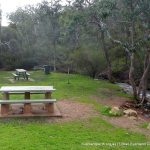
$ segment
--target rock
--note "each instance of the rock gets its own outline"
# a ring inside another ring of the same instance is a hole
[[[147,127],[147,129],[149,129],[150,131],[150,122]]]
[[[129,116],[128,118],[132,120],[137,120],[138,118],[134,116]]]
[[[112,109],[108,112],[112,115],[117,116],[121,116],[123,113],[123,111],[118,107],[112,107]]]
[[[123,111],[126,116],[132,116],[137,117],[137,112],[136,111],[131,109],[128,109]]]

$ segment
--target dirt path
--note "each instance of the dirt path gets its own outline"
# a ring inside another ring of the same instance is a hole
[[[144,122],[140,119],[136,120],[132,120],[128,118],[123,116],[121,117],[111,117],[111,118],[106,116],[102,116],[102,120],[103,119],[108,122],[115,126],[130,130],[131,131],[143,134],[150,139],[150,130],[143,128],[140,127],[140,125]]]
[[[100,99],[99,97],[93,96],[91,97],[94,99],[99,103],[103,105],[109,106],[113,107],[111,106],[119,106],[124,103],[124,102],[128,100],[129,102],[129,99],[122,97],[111,97],[107,99]]]
[[[58,107],[63,116],[62,118],[52,118],[48,119],[48,122],[65,122],[79,120],[88,119],[86,118],[94,117],[99,115],[99,113],[97,113],[91,105],[89,105],[73,101],[69,100],[61,100],[63,101],[58,101],[57,104]]]

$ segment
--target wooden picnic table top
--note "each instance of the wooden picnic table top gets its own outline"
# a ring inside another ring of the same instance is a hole
[[[17,72],[22,73],[27,72],[25,69],[16,69]]]
[[[43,93],[55,91],[56,90],[52,87],[54,86],[3,86],[0,88],[0,92],[5,93],[6,92],[10,93],[8,92],[15,92],[13,93],[17,92],[15,93],[20,92],[43,92]]]

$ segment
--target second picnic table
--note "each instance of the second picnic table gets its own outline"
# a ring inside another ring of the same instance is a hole
[[[22,69],[16,69],[16,74],[14,74],[16,78],[17,77],[18,77],[18,81],[20,77],[24,77],[23,78],[28,80],[28,77],[31,75],[26,71],[28,70]]]

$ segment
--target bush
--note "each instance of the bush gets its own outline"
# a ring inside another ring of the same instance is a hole
[[[104,69],[105,71],[106,65],[103,55],[99,51],[95,50],[84,50],[80,51],[78,50],[74,55],[74,60],[77,66],[77,71],[80,73],[88,75],[93,78],[97,77],[99,73],[103,71]]]
[[[118,109],[117,111],[115,107],[112,108],[108,106],[106,106],[102,108],[101,112],[102,114],[107,116],[118,117],[123,115],[123,111],[119,109],[119,111]]]
[[[21,62],[19,63],[21,64],[17,64],[16,67],[18,68],[31,69],[35,66],[38,65],[36,61],[37,60],[31,59],[26,59]]]

